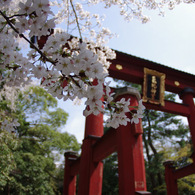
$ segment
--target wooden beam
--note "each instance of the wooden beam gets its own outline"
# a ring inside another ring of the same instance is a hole
[[[175,179],[179,179],[185,177],[189,175],[195,174],[195,164],[193,163],[191,164],[190,164],[186,166],[179,169],[176,169],[173,173]]]
[[[117,147],[116,138],[116,129],[110,128],[101,138],[101,139],[96,142],[93,146],[93,161],[96,162],[102,161],[104,159],[114,152],[116,151],[116,145]]]
[[[143,59],[130,55],[118,51],[114,51],[116,52],[116,59],[111,61],[111,65],[109,69],[110,78],[111,77],[123,80],[130,82],[139,84],[143,85],[144,72],[144,68],[155,70],[162,73],[166,74],[165,88],[167,92],[168,91],[179,94],[184,88],[189,87],[194,89],[195,91],[195,77],[194,75],[183,72],[151,61]],[[117,65],[121,65],[121,68],[117,69]]]
[[[152,104],[148,102],[143,103],[146,108],[149,109],[157,110],[170,113],[174,114],[188,117],[189,115],[190,117],[190,113],[189,106],[184,104],[177,103],[170,101],[165,100],[165,106],[155,105],[157,104]]]

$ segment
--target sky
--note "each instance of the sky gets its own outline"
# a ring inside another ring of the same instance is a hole
[[[182,4],[178,6],[173,10],[167,10],[165,13],[165,17],[159,16],[157,12],[147,11],[148,15],[151,16],[151,21],[143,25],[139,20],[134,20],[130,22],[125,22],[122,16],[119,15],[116,8],[112,8],[104,12],[106,15],[104,26],[110,28],[111,31],[118,34],[118,38],[113,38],[108,45],[112,48],[122,52],[146,59],[152,61],[195,75],[195,9],[195,5]],[[83,106],[74,105],[72,101],[64,102],[59,100],[59,106],[69,113],[69,117],[66,126],[61,131],[66,131],[76,136],[77,140],[82,144],[84,133],[85,119],[82,114]]]

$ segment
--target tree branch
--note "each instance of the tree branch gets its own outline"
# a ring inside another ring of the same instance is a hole
[[[80,28],[77,15],[76,11],[73,4],[72,0],[70,0],[71,5],[74,13],[77,25],[77,26],[79,33],[80,39],[82,42],[82,37]]]
[[[151,129],[152,131],[150,119],[148,111],[147,110],[146,115],[148,122],[149,127],[148,128],[148,141],[149,145],[151,148],[153,152],[154,156],[154,157],[158,163],[159,160],[158,153],[156,149],[153,144],[151,137]],[[158,180],[159,185],[162,185],[162,178],[160,173],[159,170],[157,174]]]
[[[12,18],[20,16],[26,16],[26,14],[16,14],[14,15],[11,16],[6,18],[12,19],[10,18]]]
[[[147,110],[146,115],[148,122],[148,142],[152,150],[155,155],[157,154],[157,152],[152,142],[151,135],[151,124],[149,114]]]

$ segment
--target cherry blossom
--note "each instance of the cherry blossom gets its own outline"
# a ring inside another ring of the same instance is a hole
[[[105,45],[114,35],[109,29],[102,26],[103,17],[97,14],[91,14],[87,8],[89,6],[94,6],[99,3],[103,3],[107,9],[112,6],[118,6],[120,10],[120,14],[124,16],[125,20],[129,21],[133,18],[137,18],[144,23],[149,21],[149,17],[144,15],[144,8],[156,10],[161,14],[166,6],[171,9],[181,2],[176,0],[171,1],[167,0],[146,0],[142,1],[138,0],[131,1],[123,0],[99,0],[71,1],[62,0],[58,1],[50,0],[1,0],[0,5],[0,69],[6,73],[1,80],[1,84],[6,84],[7,87],[20,87],[30,84],[32,78],[39,79],[41,84],[55,97],[65,100],[70,99],[72,100],[85,98],[86,109],[84,111],[84,115],[104,113],[106,108],[110,113],[110,118],[106,121],[108,125],[116,128],[120,125],[125,125],[131,120],[125,116],[130,110],[131,105],[129,100],[121,99],[120,101],[114,102],[113,94],[109,86],[110,82],[104,82],[108,75],[108,70],[110,65],[110,61],[116,57],[115,52]],[[141,99],[136,109],[136,113],[132,113],[132,117],[131,122],[138,123],[139,119],[143,117],[144,107]],[[21,38],[30,46],[25,56],[22,52],[22,46],[20,43]],[[6,126],[5,121],[1,123],[6,129],[17,126],[17,122],[12,121],[12,126]],[[192,0],[185,1],[185,3],[193,3]],[[5,119],[8,121],[11,122],[12,120]],[[59,26],[64,28],[59,29]]]
[[[141,100],[143,99],[139,100],[138,104],[137,113],[141,115],[142,115],[145,109],[145,106],[143,104],[143,100]]]

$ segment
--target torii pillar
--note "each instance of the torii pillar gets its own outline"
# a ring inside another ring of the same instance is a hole
[[[85,134],[82,146],[82,151],[80,161],[79,176],[78,195],[101,195],[102,191],[103,168],[103,162],[94,162],[93,159],[93,148],[92,146],[96,140],[102,136],[104,131],[103,124],[103,114],[101,113],[96,116],[92,114],[86,117],[85,132]]]
[[[139,124],[129,123],[125,126],[120,125],[117,129],[117,144],[118,160],[119,182],[119,194],[121,195],[150,194],[150,192],[147,192],[146,183],[145,166],[143,152],[142,136],[143,132],[141,121],[141,118]],[[138,100],[140,100],[140,95],[137,90],[133,88],[126,87],[119,90],[116,100],[119,100],[124,97],[127,101],[130,97],[130,106],[138,106]],[[131,114],[127,112],[127,117],[131,119]]]
[[[67,153],[66,151],[64,155],[65,157],[65,165],[64,174],[63,191],[63,195],[76,195],[76,175],[71,174],[71,166],[73,162],[74,164],[74,161],[78,159],[77,153],[71,151],[67,151]]]
[[[188,116],[188,121],[191,135],[193,148],[195,152],[195,106],[193,98],[194,98],[195,94],[195,90],[192,88],[186,88],[181,92],[180,97],[183,101],[183,103],[189,106],[190,114],[189,118]],[[195,164],[195,157],[193,157],[193,160]]]
[[[178,190],[177,179],[183,178],[184,177],[195,173],[195,155],[192,155],[193,163],[179,169],[175,169],[173,161],[167,161],[164,163],[165,169],[165,178],[167,189],[167,195],[173,195],[171,194],[178,195]],[[190,113],[191,114],[187,117],[188,119],[189,126],[192,140],[192,145],[194,150],[195,148],[195,106],[193,98],[194,98],[195,94],[195,92],[193,88],[184,88],[182,92],[180,93],[180,97],[183,101],[183,104],[187,105]]]

